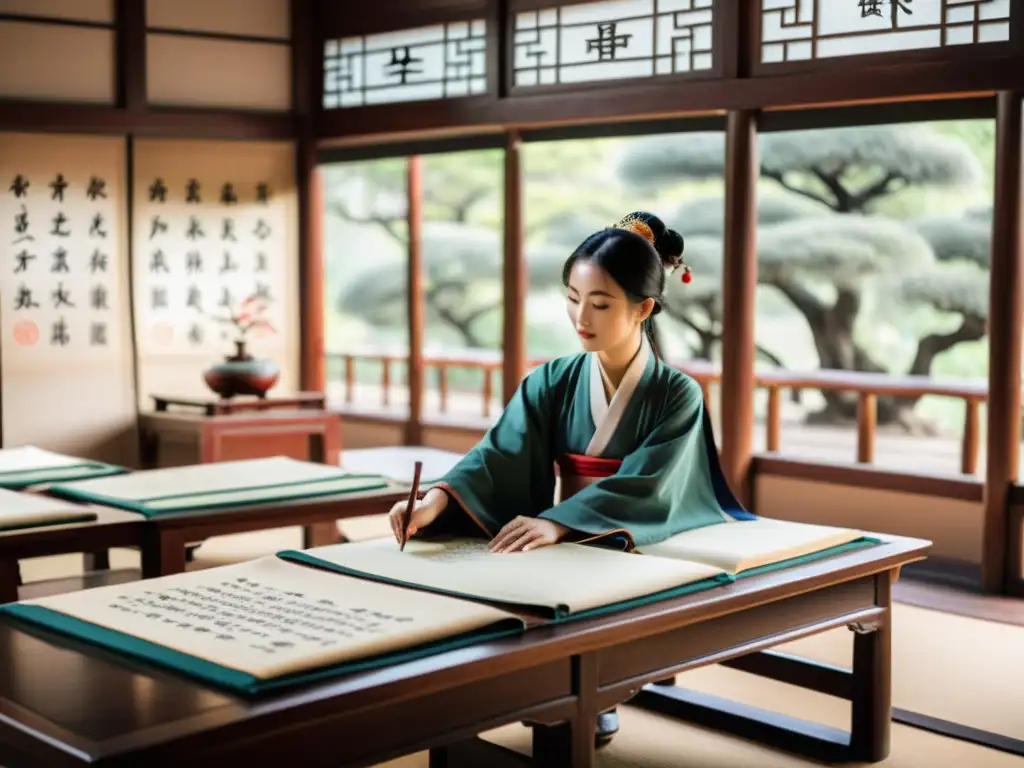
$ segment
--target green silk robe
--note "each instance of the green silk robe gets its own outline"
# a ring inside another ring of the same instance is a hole
[[[566,540],[585,541],[625,549],[661,541],[677,533],[702,526],[755,517],[741,507],[722,474],[701,387],[695,380],[658,360],[644,342],[609,404],[601,379],[603,371],[593,352],[554,359],[528,374],[493,428],[436,484],[451,496],[447,509],[418,535],[486,535],[491,538],[508,522],[520,514],[553,520],[573,530]],[[556,465],[565,472],[581,466],[590,483],[562,500],[556,500]]]

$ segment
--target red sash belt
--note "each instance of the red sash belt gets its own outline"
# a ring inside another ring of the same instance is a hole
[[[622,460],[573,454],[562,454],[556,460],[556,464],[561,475],[572,475],[580,477],[597,478],[610,476],[616,473],[621,466]]]

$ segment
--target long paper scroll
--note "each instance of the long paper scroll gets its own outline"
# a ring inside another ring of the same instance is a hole
[[[73,504],[40,494],[30,493],[21,493],[0,488],[0,531],[7,531],[49,525],[89,521],[97,518],[96,512],[86,507]]]
[[[129,471],[122,467],[57,453],[31,446],[19,447],[0,450],[0,488],[9,488],[16,489],[36,485],[76,479],[99,477],[124,473]]]
[[[143,407],[151,407],[147,397],[158,390],[192,396],[210,393],[202,380],[202,370],[234,352],[234,340],[241,338],[229,318],[242,314],[246,299],[254,298],[265,304],[268,327],[255,328],[245,335],[250,354],[275,361],[282,369],[279,390],[294,389],[298,359],[297,300],[297,232],[293,150],[290,144],[141,140],[135,143],[133,243],[135,307],[140,373],[140,395]]]
[[[269,557],[241,564],[106,587],[12,604],[0,608],[0,614],[36,624],[244,692],[257,693],[343,672],[416,658],[490,637],[522,631],[524,621],[492,607],[319,571]]]
[[[127,509],[149,516],[179,512],[194,512],[275,502],[297,501],[340,494],[383,489],[389,484],[380,475],[357,475],[333,466],[281,457],[273,457],[141,471],[126,475],[54,484],[48,491],[57,496]]]
[[[4,446],[36,443],[52,449],[130,463],[135,451],[120,455],[112,443],[132,444],[135,414],[129,311],[124,177],[126,162],[124,139],[100,137],[0,134],[0,303],[4,310],[0,318]]]

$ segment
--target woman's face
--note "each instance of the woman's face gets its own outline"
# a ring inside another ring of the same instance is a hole
[[[622,289],[606,271],[592,261],[578,260],[574,264],[569,277],[567,293],[567,312],[585,351],[596,352],[608,350],[631,340],[645,318],[650,315],[654,302],[650,298],[639,304],[630,300]]]

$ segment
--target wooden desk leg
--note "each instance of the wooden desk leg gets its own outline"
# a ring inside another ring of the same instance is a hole
[[[884,619],[868,631],[855,631],[853,652],[850,750],[853,760],[873,763],[884,760],[890,752],[890,728],[892,715],[891,698],[891,590],[892,578],[890,572],[875,576],[877,604],[888,609]]]
[[[110,569],[109,550],[98,550],[93,552],[83,553],[83,570],[87,573]]]
[[[180,573],[184,572],[186,567],[186,537],[182,537],[178,532],[163,532],[154,528],[148,528],[144,534],[141,552],[142,575],[144,579]]]
[[[13,602],[17,602],[19,598],[20,573],[19,562],[17,559],[6,557],[0,557],[0,604]]]
[[[336,544],[342,542],[342,537],[335,521],[311,524],[303,527],[303,548],[308,548]]]

